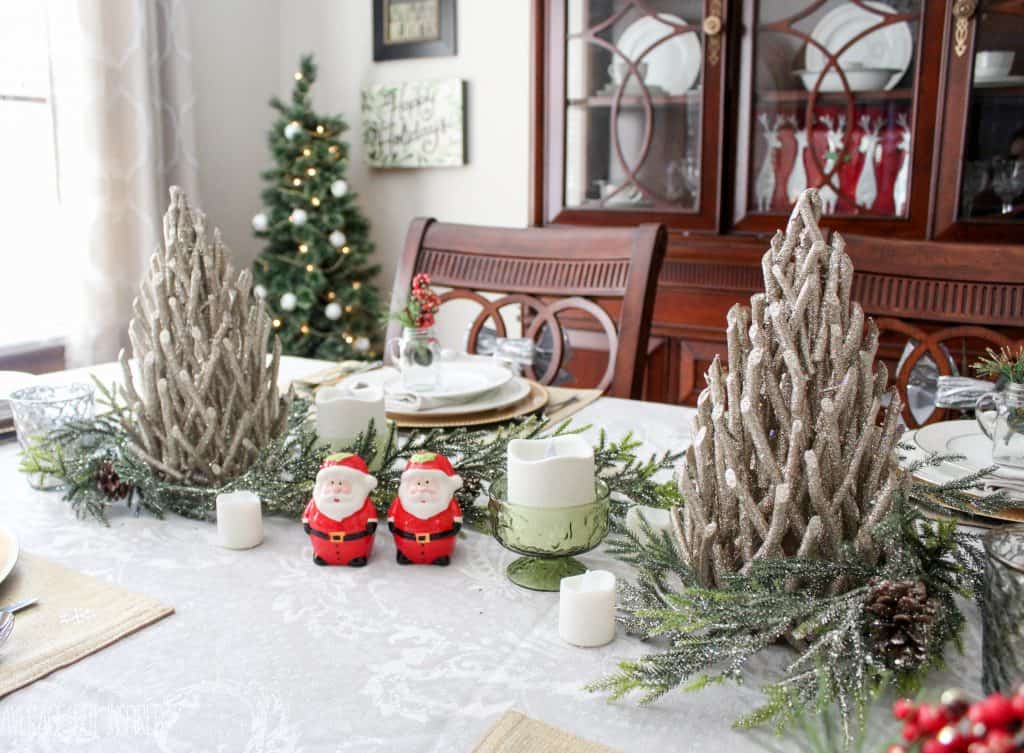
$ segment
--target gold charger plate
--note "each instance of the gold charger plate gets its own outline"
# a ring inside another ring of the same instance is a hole
[[[497,409],[448,417],[440,416],[421,416],[413,414],[387,412],[387,418],[395,422],[398,428],[445,428],[467,426],[479,426],[501,422],[533,413],[545,407],[549,400],[549,392],[544,386],[529,380],[530,390],[528,395],[512,405]]]
[[[950,518],[957,519],[962,522],[973,525],[983,524],[996,525],[1003,523],[1024,523],[1024,508],[1008,508],[995,512],[984,511],[972,506],[970,511],[961,510],[946,503],[939,495],[929,494],[928,498],[931,503],[951,512]]]

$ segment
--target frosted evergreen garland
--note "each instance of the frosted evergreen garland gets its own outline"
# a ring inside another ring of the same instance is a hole
[[[838,233],[827,243],[818,225],[822,206],[816,190],[801,193],[784,233],[777,233],[762,260],[765,292],[752,296],[749,307],[734,305],[727,317],[728,371],[716,356],[707,374],[708,386],[698,398],[692,445],[678,474],[681,492],[687,503],[676,518],[676,539],[702,585],[719,587],[727,574],[746,570],[753,561],[774,557],[796,556],[832,559],[849,542],[869,563],[878,560],[879,545],[870,534],[888,512],[900,478],[893,451],[900,435],[900,402],[896,390],[887,390],[888,369],[875,361],[879,334],[858,303],[850,301],[854,268]],[[875,420],[887,395],[888,401],[881,426]]]
[[[212,241],[207,238],[204,214],[191,208],[180,188],[170,188],[171,205],[164,218],[164,247],[152,255],[149,271],[133,304],[134,316],[129,325],[132,358],[122,349],[119,358],[123,373],[125,402],[132,419],[125,424],[128,452],[170,481],[195,485],[216,485],[247,470],[270,440],[283,431],[287,418],[287,400],[277,393],[280,342],[274,337],[271,358],[266,358],[272,335],[271,324],[262,302],[252,297],[252,280],[248,269],[236,275],[218,230],[214,228]]]

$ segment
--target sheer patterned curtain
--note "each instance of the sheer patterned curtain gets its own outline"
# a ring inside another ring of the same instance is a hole
[[[70,304],[72,329],[68,341],[68,361],[74,366],[114,359],[125,342],[132,301],[149,258],[162,239],[161,217],[168,200],[168,186],[181,185],[198,202],[190,51],[184,0],[48,0],[53,96],[61,211],[59,232],[72,278],[68,288],[76,293]]]

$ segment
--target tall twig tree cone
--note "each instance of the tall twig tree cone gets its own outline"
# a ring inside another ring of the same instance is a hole
[[[724,577],[760,559],[796,556],[836,559],[845,545],[853,547],[870,563],[881,556],[870,532],[888,513],[900,478],[894,451],[899,435],[900,401],[889,387],[887,367],[875,361],[879,330],[851,297],[854,268],[838,232],[827,242],[819,227],[821,204],[817,191],[809,188],[800,195],[784,232],[776,234],[762,260],[765,291],[751,297],[750,306],[734,305],[727,317],[727,370],[716,357],[707,374],[708,386],[699,396],[691,446],[678,470],[679,487],[686,503],[674,516],[676,540],[702,585],[719,587]]]
[[[164,218],[164,247],[156,251],[133,305],[134,316],[128,328],[134,365],[124,350],[120,355],[127,401],[132,413],[129,450],[166,478],[184,484],[210,487],[247,471],[265,445],[286,427],[288,398],[279,395],[277,381],[281,346],[275,336],[271,356],[267,358],[272,326],[261,301],[252,296],[252,279],[248,269],[236,275],[218,230],[214,228],[212,242],[207,237],[204,214],[191,208],[179,187],[170,188],[171,204]]]

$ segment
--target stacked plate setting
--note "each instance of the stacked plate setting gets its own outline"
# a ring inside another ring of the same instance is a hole
[[[467,357],[458,360],[441,362],[439,384],[432,389],[419,391],[405,387],[398,369],[385,367],[375,371],[354,375],[345,380],[342,384],[359,383],[383,387],[386,399],[386,409],[389,416],[400,421],[402,417],[418,419],[445,419],[486,413],[512,407],[529,396],[532,388],[530,382],[514,375],[506,368],[487,359]]]
[[[902,443],[912,449],[904,453],[904,465],[935,455],[959,455],[962,459],[945,461],[940,464],[923,466],[915,472],[915,477],[922,481],[937,485],[945,484],[994,466],[995,470],[979,481],[978,488],[966,490],[967,495],[979,497],[998,491],[1005,491],[1012,507],[993,517],[1017,520],[1024,511],[1024,469],[1017,469],[1007,466],[996,466],[992,458],[992,443],[974,420],[941,421],[904,433]]]

